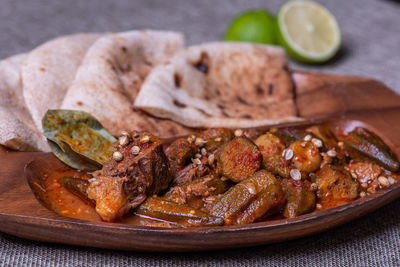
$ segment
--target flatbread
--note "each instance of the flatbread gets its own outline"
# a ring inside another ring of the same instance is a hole
[[[34,125],[29,112],[26,108],[22,92],[21,71],[21,66],[28,56],[25,54],[19,54],[6,59],[0,62],[0,143],[5,146],[14,150],[29,151],[49,151],[49,147],[39,132]]]
[[[87,50],[95,40],[99,38],[100,34],[76,34],[53,39],[43,44],[31,51],[22,68],[23,92],[26,104],[31,114],[36,127],[41,130],[42,129],[41,120],[48,109],[58,109],[63,101],[66,91],[71,84],[75,76],[77,70]]]
[[[294,101],[294,86],[287,65],[287,61],[283,49],[272,46],[241,43],[213,42],[190,47],[180,52],[171,59],[170,63],[156,68],[149,74],[135,101],[135,107],[158,117],[170,119],[190,127],[252,127],[269,125],[300,120],[296,116],[296,109]]]
[[[133,130],[148,131],[161,137],[169,137],[190,132],[190,130],[172,121],[160,120],[133,109],[133,102],[143,82],[150,70],[160,64],[164,64],[178,51],[182,49],[184,44],[183,37],[180,33],[163,31],[132,31],[107,35],[97,40],[88,50],[82,63],[77,72],[75,79],[67,92],[62,105],[63,109],[83,110],[96,117],[109,132],[118,136],[122,130]]]

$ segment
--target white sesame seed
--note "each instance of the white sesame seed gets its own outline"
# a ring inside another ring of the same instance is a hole
[[[209,155],[208,160],[208,162],[211,166],[214,162],[215,158],[214,154],[210,154],[212,155]]]
[[[362,183],[360,184],[362,188],[367,188],[368,187],[368,183]]]
[[[322,205],[318,203],[316,205],[317,210],[318,209],[322,209]]]
[[[397,181],[391,177],[389,177],[388,180],[390,184],[391,185],[395,183]]]
[[[329,150],[328,152],[327,150],[327,155],[331,157],[336,157],[337,156],[337,152],[334,150]]]
[[[292,179],[297,181],[301,180],[301,172],[297,169],[294,169],[290,170],[290,175]]]
[[[195,135],[192,135],[188,137],[187,140],[187,141],[191,143],[195,141],[196,137]]]
[[[316,183],[312,183],[311,185],[311,189],[314,191],[316,191],[318,189],[318,185]]]
[[[201,158],[203,156],[201,154],[197,153],[196,155],[195,153],[195,158]]]
[[[123,156],[121,152],[117,151],[115,151],[112,156],[114,160],[119,161],[121,161],[123,158]]]
[[[201,147],[202,146],[207,142],[202,138],[199,137],[195,139],[195,143],[196,145]]]
[[[123,136],[119,137],[118,142],[119,140],[119,145],[123,147],[127,145],[128,143],[129,145],[129,137],[126,135],[121,135]]]
[[[322,141],[321,140],[316,138],[312,138],[312,140],[311,140],[314,145],[318,147],[322,147],[323,145]]]
[[[292,159],[293,155],[293,150],[289,148],[290,149],[285,149],[283,152],[283,156],[285,160],[289,160]]]
[[[90,183],[92,183],[96,181],[96,178],[91,178],[87,181]]]
[[[247,186],[246,187],[248,191],[251,195],[255,195],[256,193],[256,189],[254,184],[250,183],[245,185]]]
[[[237,136],[242,136],[243,135],[243,131],[241,129],[237,129],[234,131],[234,135]]]
[[[133,131],[131,135],[132,135],[133,138],[136,138],[140,136],[140,133],[137,131]]]
[[[353,172],[351,172],[351,175],[353,179],[357,179],[358,178],[356,174]]]
[[[192,159],[192,162],[195,164],[200,165],[201,164],[201,160],[197,158],[193,158],[195,159]]]
[[[214,139],[216,142],[219,142],[223,139],[220,137],[218,137]]]
[[[338,141],[338,146],[341,147],[345,146],[344,145],[344,143],[340,141],[339,143]]]
[[[304,138],[305,141],[310,141],[312,138],[312,136],[310,135],[306,135]]]
[[[387,178],[384,176],[379,176],[378,179],[379,183],[383,186],[386,187],[390,185],[388,178]]]
[[[359,196],[363,198],[364,197],[366,196],[366,193],[362,191],[363,192],[360,192]]]
[[[201,149],[201,154],[204,156],[208,155],[207,154],[207,150],[204,148]]]
[[[149,136],[145,135],[141,137],[139,138],[141,139],[139,139],[141,143],[145,143],[149,142],[150,139]]]
[[[133,146],[132,145],[131,152],[133,155],[138,155],[140,151],[140,147],[138,146]]]
[[[121,136],[129,136],[129,133],[126,131],[121,131]]]

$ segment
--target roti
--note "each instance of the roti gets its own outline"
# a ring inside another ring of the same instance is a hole
[[[286,57],[283,49],[278,47],[245,43],[214,42],[190,47],[176,54],[171,60],[169,64],[159,66],[150,73],[143,85],[135,101],[135,107],[156,116],[173,120],[189,127],[225,127],[234,128],[263,126],[300,120],[297,115],[294,99],[294,87],[288,67]]]
[[[27,59],[27,54],[19,54],[6,59],[0,62],[0,143],[9,148],[22,151],[49,151],[49,148],[44,138],[42,138],[41,134],[35,127],[29,112],[26,108],[22,92],[21,71],[22,64]]]
[[[65,96],[66,91],[71,84],[75,76],[77,70],[88,49],[96,39],[100,38],[100,34],[75,34],[54,39],[43,44],[30,52],[26,60],[22,69],[23,93],[27,107],[30,112],[37,129],[42,129],[41,121],[48,109],[59,109]]]
[[[129,130],[148,131],[161,137],[169,137],[188,133],[190,130],[174,122],[155,118],[133,108],[133,103],[144,81],[151,69],[157,66],[164,64],[177,52],[183,49],[184,43],[183,37],[180,33],[163,31],[132,31],[122,33],[112,34],[99,38],[88,50],[78,70],[75,78],[66,94],[62,105],[63,109],[83,110],[96,117],[109,132],[118,136],[122,130]]]

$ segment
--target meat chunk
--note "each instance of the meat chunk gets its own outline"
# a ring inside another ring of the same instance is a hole
[[[344,169],[343,168],[331,165],[326,165],[317,172],[317,180],[318,190],[317,194],[320,201],[324,208],[329,208],[341,205],[349,202],[354,199],[358,197],[359,183],[352,178],[349,172]]]
[[[208,175],[194,180],[183,185],[170,188],[166,194],[162,197],[167,200],[181,204],[187,204],[192,207],[199,209],[206,205],[206,198],[212,196],[218,195],[223,193],[227,191],[229,187],[229,183],[226,181],[224,181],[214,175]]]
[[[104,165],[102,169],[93,173],[93,178],[88,188],[88,197],[96,202],[96,210],[103,220],[108,221],[112,221],[120,218],[132,208],[139,206],[147,197],[158,193],[167,188],[171,181],[172,177],[169,172],[169,164],[162,147],[163,143],[160,139],[152,135],[136,134],[135,137],[126,135],[121,137],[116,144],[113,155],[108,162]]]
[[[213,173],[211,169],[202,162],[200,163],[202,164],[195,164],[193,163],[188,165],[184,168],[175,174],[173,176],[173,180],[171,184],[173,186],[179,186],[199,178],[203,176],[208,174]]]

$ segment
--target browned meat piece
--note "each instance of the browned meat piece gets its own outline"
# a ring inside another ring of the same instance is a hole
[[[387,180],[389,182],[388,178],[384,174],[382,169],[378,166],[374,164],[365,162],[357,162],[352,160],[345,168],[351,173],[352,177],[356,178],[359,182],[363,191],[370,193],[375,193],[378,188],[385,187],[389,185],[382,185],[379,181],[379,177],[385,177],[380,179],[385,181],[383,183]]]
[[[254,143],[254,142],[244,136],[240,136],[235,138],[230,142],[224,145],[219,155],[218,162],[218,172],[222,175],[230,179],[235,182],[239,182],[244,180],[253,175],[256,171],[260,169],[262,161],[262,156],[258,147]]]
[[[110,221],[121,218],[125,214],[131,209],[139,205],[150,195],[156,194],[167,188],[171,181],[172,177],[169,172],[169,164],[162,147],[162,141],[158,138],[152,135],[146,135],[132,134],[132,136],[125,135],[121,136],[115,146],[114,152],[110,160],[104,165],[102,169],[93,173],[93,178],[88,188],[88,197],[96,201],[96,210],[103,220]]]
[[[174,176],[173,180],[171,184],[173,186],[178,186],[190,182],[203,176],[209,174],[213,173],[211,169],[205,164],[204,163],[198,164],[193,163],[188,165],[177,173]]]
[[[201,132],[199,135],[199,138],[203,139],[205,143],[204,145],[205,149],[209,152],[212,152],[218,149],[219,147],[228,142],[234,138],[234,134],[232,130],[224,128],[211,128]]]
[[[349,202],[354,199],[358,197],[359,183],[351,177],[350,173],[342,167],[335,166],[331,165],[326,165],[317,172],[317,184],[318,188],[317,195],[320,201],[324,208],[329,208],[341,205]]]
[[[165,149],[165,153],[169,161],[170,169],[171,174],[174,176],[187,165],[194,156],[195,152],[195,147],[194,143],[188,141],[187,139],[183,138],[179,138],[173,142]]]
[[[289,161],[285,159],[285,155],[282,155],[285,149],[285,145],[283,141],[278,137],[270,133],[265,134],[260,136],[255,140],[255,143],[258,147],[263,157],[263,167],[274,174],[283,177],[289,177]]]
[[[181,186],[177,186],[170,188],[166,194],[162,197],[167,200],[181,204],[187,204],[192,207],[200,209],[205,205],[204,198],[205,198],[223,193],[228,190],[230,184],[226,181],[223,181],[219,178],[214,175],[208,175],[192,181]]]

